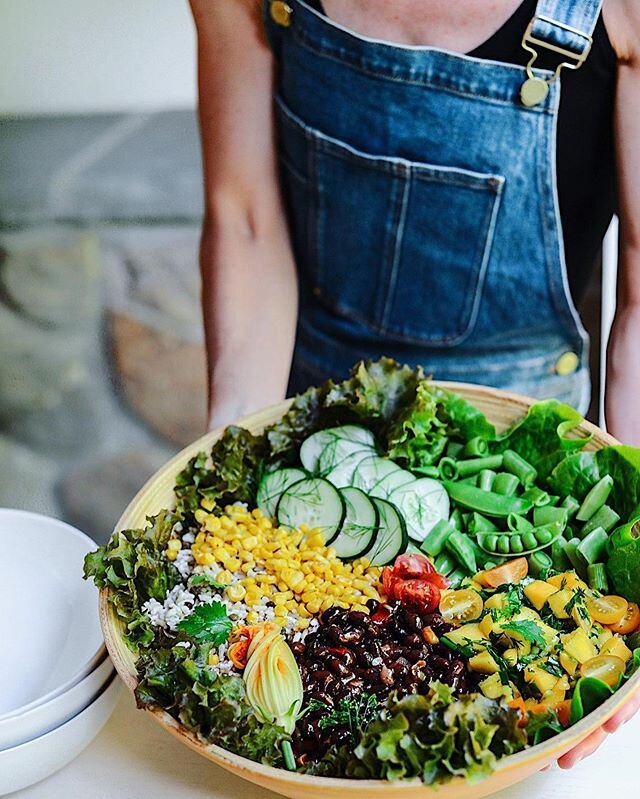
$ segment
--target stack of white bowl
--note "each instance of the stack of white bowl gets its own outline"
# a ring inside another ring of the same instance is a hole
[[[64,766],[80,753],[97,734],[110,716],[117,701],[121,685],[105,649],[99,623],[97,602],[98,594],[92,582],[83,581],[83,560],[86,553],[96,548],[95,543],[81,532],[60,521],[29,512],[0,508],[0,795],[20,789],[43,779]]]

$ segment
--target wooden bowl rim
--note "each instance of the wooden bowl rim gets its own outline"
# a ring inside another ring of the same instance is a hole
[[[142,709],[171,734],[195,751],[220,765],[230,766],[234,771],[245,772],[291,785],[316,785],[337,790],[354,790],[381,791],[388,790],[391,784],[388,780],[361,780],[300,774],[260,763],[235,754],[217,745],[204,742],[161,708],[144,706]],[[549,740],[498,760],[494,773],[514,770],[531,760],[552,759],[571,749],[573,745],[616,713],[640,689],[640,670],[628,682],[601,705],[576,724]],[[194,454],[211,446],[223,433],[226,425],[207,433],[175,455],[148,480],[128,505],[113,530],[118,531],[126,527],[125,521],[147,491],[169,473],[176,474]],[[110,589],[105,588],[100,591],[99,608],[100,620],[106,645],[115,667],[127,687],[133,694],[137,685],[136,676],[121,655],[121,649],[126,646],[116,631],[117,620],[108,600]],[[480,385],[447,381],[433,381],[433,385],[464,394],[470,392],[503,401],[513,406],[520,406],[524,415],[537,400],[518,394]],[[261,416],[283,415],[293,401],[288,399],[260,411],[240,418],[230,424],[242,427],[252,427]],[[585,419],[575,430],[598,436],[605,446],[619,445],[619,441],[605,431]],[[393,782],[393,790],[413,789],[422,782],[416,779]],[[459,777],[449,781],[446,785],[466,783],[466,778]],[[425,785],[425,791],[436,789]]]

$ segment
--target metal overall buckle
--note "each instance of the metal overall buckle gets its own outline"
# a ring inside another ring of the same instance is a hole
[[[521,88],[520,95],[522,103],[528,107],[533,107],[544,101],[549,91],[549,87],[559,76],[560,72],[563,67],[574,70],[579,69],[585,62],[591,50],[593,38],[589,35],[573,27],[542,15],[536,15],[530,22],[523,37],[522,44],[523,48],[532,55],[526,67],[527,77]],[[582,53],[578,53],[548,42],[533,35],[533,30],[536,22],[545,22],[585,39],[586,45]],[[553,76],[547,80],[537,77],[534,73],[532,68],[539,55],[537,48],[544,48],[560,55],[567,60],[561,62],[557,67]]]

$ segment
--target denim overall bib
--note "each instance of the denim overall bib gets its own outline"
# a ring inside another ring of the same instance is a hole
[[[589,401],[588,338],[569,293],[556,181],[556,132],[561,85],[552,72],[535,68],[535,55],[543,46],[558,54],[558,61],[575,68],[586,58],[603,0],[541,0],[528,34],[533,65],[527,70],[537,96],[542,81],[547,82],[534,105],[526,105],[520,94],[528,73],[522,67],[465,56],[430,47],[396,45],[360,36],[331,21],[299,0],[265,1],[265,25],[279,67],[275,101],[281,174],[300,286],[300,312],[289,392],[300,391],[329,377],[342,378],[356,360],[387,355],[412,365],[421,364],[433,378],[487,384],[540,398],[555,397],[585,411]]]

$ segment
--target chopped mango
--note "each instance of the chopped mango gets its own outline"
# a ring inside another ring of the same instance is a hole
[[[562,667],[570,676],[574,676],[579,668],[579,664],[577,660],[566,652],[562,651],[559,655],[559,662]]]
[[[540,660],[527,665],[524,670],[524,677],[525,681],[534,685],[542,695],[554,689],[559,678],[555,675],[545,670],[542,666]]]
[[[617,636],[612,636],[609,640],[605,641],[600,650],[600,654],[605,655],[609,655],[619,657],[625,664],[632,657],[632,653],[623,640]]]
[[[492,655],[485,650],[480,652],[468,660],[468,666],[471,671],[487,674],[495,674],[499,672],[499,667]]]
[[[595,622],[589,635],[600,650],[607,641],[613,637],[612,631],[608,628],[598,624]]]
[[[490,699],[497,699],[504,698],[512,701],[514,697],[514,692],[512,684],[504,685],[501,681],[500,675],[496,673],[485,678],[479,685],[479,687],[484,696]]]
[[[566,675],[562,675],[564,676],[557,678],[556,682],[552,689],[549,690],[543,694],[543,701],[551,705],[555,705],[565,700],[566,692],[570,689],[569,681]]]
[[[502,657],[506,664],[511,667],[515,667],[518,663],[524,652],[517,648],[508,648],[502,653]]]
[[[570,612],[566,611],[566,606],[570,603],[574,595],[573,591],[569,589],[562,589],[557,591],[548,597],[547,603],[554,616],[559,619],[570,619]]]
[[[583,629],[579,628],[572,632],[561,636],[562,645],[566,653],[568,654],[581,664],[597,655],[597,649],[587,634]]]
[[[505,601],[505,594],[506,593],[502,592],[492,594],[485,602],[485,607],[489,609],[495,609],[500,610],[504,607]]]
[[[547,582],[540,580],[535,580],[524,587],[524,593],[529,602],[539,611],[543,608],[546,603],[548,598],[557,591],[557,587]]]
[[[460,646],[464,646],[470,642],[481,642],[486,641],[486,637],[481,629],[479,624],[475,623],[469,623],[446,633],[446,638]]]
[[[589,586],[573,572],[566,572],[561,574],[553,575],[546,581],[560,589],[570,589],[581,588],[588,591]]]

